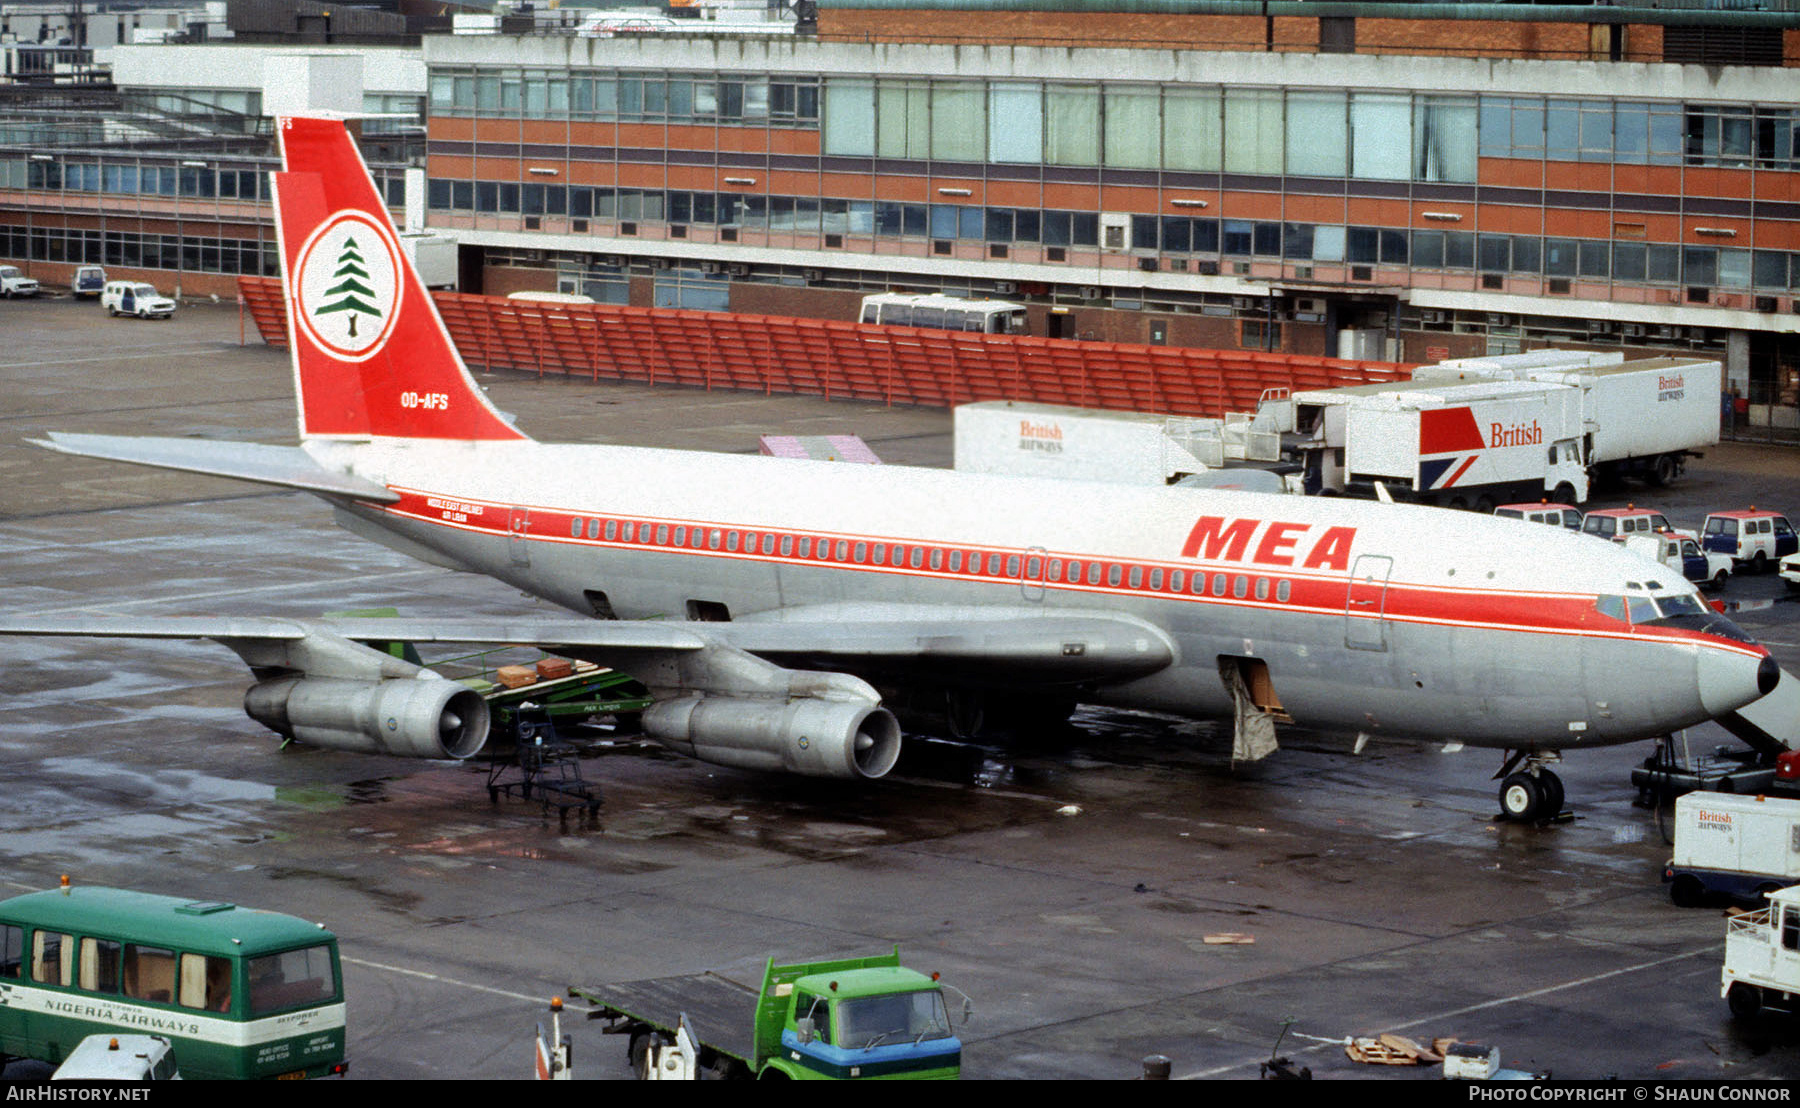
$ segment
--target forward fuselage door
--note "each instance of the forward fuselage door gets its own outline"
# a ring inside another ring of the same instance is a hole
[[[521,506],[514,506],[510,508],[509,525],[509,553],[511,565],[523,567],[530,566],[529,543],[529,508]]]
[[[1385,609],[1386,592],[1392,565],[1391,557],[1376,555],[1360,555],[1353,565],[1346,600],[1345,645],[1351,649],[1385,651],[1387,647]]]

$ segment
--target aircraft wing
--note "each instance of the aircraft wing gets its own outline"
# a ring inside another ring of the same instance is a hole
[[[529,645],[628,669],[631,660],[650,655],[687,653],[718,644],[802,668],[939,674],[1000,681],[1046,680],[1061,683],[1132,679],[1171,665],[1176,649],[1163,631],[1132,617],[1098,611],[1090,613],[990,607],[950,608],[919,605],[846,605],[796,608],[736,622],[612,621],[557,617],[369,617],[323,618],[65,615],[0,617],[0,634],[50,636],[209,639],[225,643],[257,665],[245,648],[299,643],[316,634],[363,643],[468,643]]]
[[[66,454],[242,480],[321,494],[344,496],[366,501],[393,502],[400,497],[383,486],[351,475],[327,470],[300,447],[199,439],[120,436],[50,432],[46,438],[26,440],[36,445]]]

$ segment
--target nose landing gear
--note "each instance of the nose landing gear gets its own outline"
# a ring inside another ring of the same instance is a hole
[[[1560,758],[1555,755],[1545,755],[1530,751],[1518,751],[1510,754],[1495,778],[1501,781],[1499,797],[1503,818],[1513,822],[1542,823],[1556,819],[1563,814],[1565,791],[1560,778],[1548,766]]]

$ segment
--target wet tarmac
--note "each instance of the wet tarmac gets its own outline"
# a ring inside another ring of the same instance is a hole
[[[1576,819],[1539,829],[1496,821],[1495,754],[1377,741],[1355,756],[1348,738],[1285,730],[1276,756],[1235,773],[1217,726],[1084,709],[1067,729],[977,747],[919,738],[890,778],[860,785],[770,777],[692,762],[625,737],[595,750],[582,767],[604,798],[592,822],[510,797],[490,803],[483,769],[281,746],[240,710],[249,675],[231,652],[212,643],[0,639],[0,894],[50,887],[59,877],[269,907],[322,921],[339,935],[345,960],[352,1078],[527,1078],[535,1026],[566,986],[702,971],[759,972],[762,960],[900,948],[908,965],[937,972],[975,999],[975,1019],[960,1029],[968,1078],[1132,1078],[1146,1055],[1167,1054],[1178,1077],[1254,1078],[1288,1020],[1282,1051],[1321,1078],[1435,1081],[1438,1071],[1353,1064],[1340,1046],[1346,1035],[1456,1036],[1499,1046],[1504,1065],[1572,1078],[1755,1079],[1800,1077],[1800,1019],[1732,1020],[1718,994],[1722,912],[1674,908],[1657,878],[1668,848],[1628,779],[1649,743],[1573,753],[1561,768]],[[293,441],[287,358],[239,335],[232,306],[185,306],[171,323],[112,320],[90,304],[9,301],[0,318],[0,573],[8,613],[297,614],[390,605],[409,615],[512,614],[542,606],[495,582],[420,565],[335,529],[322,502],[240,484],[59,457],[22,443],[48,429]],[[752,452],[758,434],[860,433],[887,462],[948,464],[949,416],[936,411],[487,375],[489,393],[535,437]],[[1595,502],[1654,504],[1685,527],[1710,510],[1754,504],[1800,510],[1800,452],[1724,445],[1664,495],[1614,489]],[[1724,593],[1744,626],[1800,673],[1800,607],[1767,575],[1733,580]],[[625,1077],[623,1042],[568,1016],[578,1079]],[[1697,748],[1729,741],[1711,726],[1688,735]],[[16,1062],[7,1077],[41,1077],[42,1069]],[[1225,932],[1250,936],[1249,944],[1207,943]]]

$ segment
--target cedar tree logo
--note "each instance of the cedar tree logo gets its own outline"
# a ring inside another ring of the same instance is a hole
[[[398,248],[389,232],[360,211],[344,210],[332,215],[302,246],[297,263],[297,319],[312,341],[329,354],[346,361],[362,361],[374,355],[385,344],[399,310],[401,263]]]

